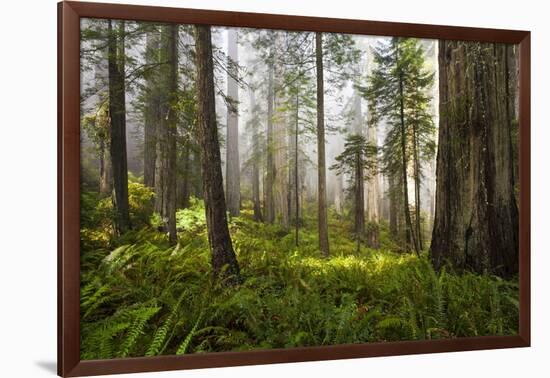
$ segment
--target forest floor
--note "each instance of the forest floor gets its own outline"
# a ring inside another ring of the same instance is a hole
[[[350,238],[351,223],[333,213],[329,213],[330,258],[322,258],[317,248],[317,226],[314,216],[307,211],[299,232],[299,246],[295,245],[294,229],[285,229],[280,225],[255,222],[247,205],[239,217],[231,218],[229,224],[234,247],[241,269],[243,284],[223,289],[212,282],[203,202],[193,199],[190,207],[177,212],[179,239],[177,246],[168,246],[166,234],[156,230],[140,212],[149,194],[137,184],[130,185],[130,201],[133,219],[143,223],[138,229],[115,239],[110,238],[106,219],[109,205],[94,193],[84,192],[82,202],[83,208],[81,254],[81,357],[85,359],[292,347],[489,335],[517,334],[518,318],[518,280],[506,281],[494,276],[469,273],[435,272],[425,252],[419,257],[411,253],[393,252],[399,249],[390,241],[385,226],[381,226],[381,249],[375,250],[363,247],[358,251],[355,241]]]

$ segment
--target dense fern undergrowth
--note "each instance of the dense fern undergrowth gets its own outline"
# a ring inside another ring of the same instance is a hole
[[[315,218],[306,215],[299,235],[300,245],[296,248],[293,230],[253,221],[251,211],[244,208],[241,216],[230,219],[230,231],[244,280],[239,286],[221,288],[212,282],[203,203],[192,199],[191,207],[177,212],[179,243],[169,247],[166,235],[156,229],[158,220],[150,207],[152,192],[135,182],[130,184],[130,207],[135,230],[115,239],[110,235],[110,199],[99,199],[97,194],[84,191],[82,196],[81,263],[81,359],[91,359],[310,346],[404,340],[451,338],[469,336],[516,334],[518,324],[518,280],[506,281],[494,276],[465,273],[457,274],[447,270],[435,272],[424,251],[420,258],[408,253],[398,253],[381,225],[381,250],[362,248],[358,251],[355,242],[349,238],[351,223],[330,213],[331,258],[322,259],[318,250]]]

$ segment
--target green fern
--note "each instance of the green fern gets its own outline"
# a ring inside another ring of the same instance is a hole
[[[122,357],[126,357],[129,356],[136,343],[138,339],[142,334],[146,323],[151,318],[162,308],[159,307],[146,307],[142,308],[138,308],[133,314],[134,319],[131,325],[128,330],[126,337],[121,346],[120,353],[118,354]]]
[[[198,327],[200,322],[201,322],[202,314],[201,314],[196,321],[190,332],[188,333],[186,337],[177,349],[176,354],[177,355],[185,354]]]
[[[180,213],[180,221],[187,227],[178,233],[179,246],[169,246],[166,235],[149,228],[133,230],[111,241],[111,246],[92,241],[82,244],[81,289],[81,359],[90,359],[177,354],[348,343],[447,338],[481,335],[511,335],[517,333],[519,299],[517,279],[502,280],[493,276],[434,270],[427,256],[393,252],[387,249],[395,244],[387,239],[389,232],[384,224],[380,229],[382,250],[363,248],[357,253],[356,242],[348,237],[351,225],[346,219],[331,213],[329,220],[330,237],[335,247],[327,260],[319,257],[314,209],[304,205],[299,247],[295,246],[293,233],[276,224],[265,224],[252,221],[252,211],[244,207],[241,217],[232,217],[229,227],[245,281],[233,288],[222,288],[212,283],[208,240],[203,221],[204,210],[196,200],[191,209]],[[91,228],[87,237],[104,231]]]
[[[174,326],[175,320],[181,304],[185,296],[186,292],[184,292],[173,307],[171,311],[166,319],[163,323],[156,331],[152,341],[145,355],[148,356],[153,356],[161,354],[167,346],[167,345],[170,340],[167,340],[168,333]]]

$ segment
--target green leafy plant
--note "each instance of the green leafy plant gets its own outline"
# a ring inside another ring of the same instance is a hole
[[[209,252],[202,201],[193,199],[188,209],[178,211],[179,244],[169,247],[165,235],[148,226],[127,234],[111,246],[93,249],[87,244],[82,250],[81,308],[82,334],[82,359],[89,359],[257,349],[419,339],[430,339],[488,335],[508,335],[518,333],[518,279],[504,280],[494,276],[469,273],[457,274],[449,270],[435,271],[426,255],[392,252],[386,225],[380,224],[380,250],[364,248],[357,252],[354,240],[349,236],[350,222],[331,215],[329,222],[333,249],[329,259],[319,258],[315,220],[306,210],[300,232],[301,245],[296,248],[292,234],[279,225],[256,222],[251,209],[244,209],[240,217],[233,217],[230,222],[230,230],[244,279],[242,284],[231,288],[221,288],[212,283]]]

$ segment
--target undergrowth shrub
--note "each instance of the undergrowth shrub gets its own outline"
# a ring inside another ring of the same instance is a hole
[[[113,230],[114,213],[112,199],[110,196],[102,196],[97,192],[81,191],[81,249],[86,250],[110,247],[114,237]],[[154,192],[136,179],[131,176],[128,184],[129,212],[130,218],[133,228],[137,229],[141,229],[150,225],[150,220],[153,214],[154,202]]]
[[[189,208],[177,211],[178,245],[169,247],[165,235],[150,227],[132,231],[120,238],[109,248],[94,248],[91,244],[82,249],[81,282],[82,359],[87,359],[191,353],[420,339],[432,339],[471,336],[516,334],[518,324],[518,285],[516,279],[508,281],[493,276],[468,273],[458,274],[447,270],[435,271],[425,253],[419,258],[412,254],[391,252],[386,225],[380,227],[381,249],[375,250],[364,247],[357,251],[355,242],[346,236],[351,225],[343,219],[330,218],[331,257],[325,260],[319,256],[315,218],[305,216],[299,234],[300,246],[295,246],[294,231],[278,225],[253,222],[251,210],[245,209],[240,216],[231,218],[229,225],[244,281],[237,287],[221,288],[211,281],[210,259],[202,201],[193,199]],[[100,224],[90,212],[89,224]]]

